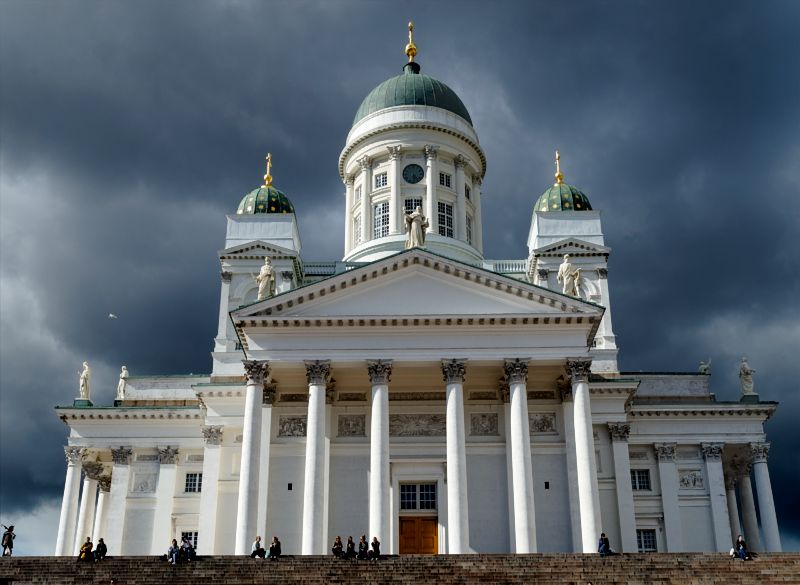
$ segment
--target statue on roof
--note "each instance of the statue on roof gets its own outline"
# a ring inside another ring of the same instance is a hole
[[[754,389],[753,373],[756,373],[754,369],[750,368],[746,357],[742,357],[739,370],[739,375],[741,387],[742,395],[755,395]]]
[[[270,257],[265,257],[264,265],[262,265],[259,273],[255,278],[258,285],[258,295],[257,300],[261,301],[274,295],[275,291],[275,276]]]
[[[129,374],[127,367],[123,365],[120,373],[117,388],[116,400],[120,401],[125,399],[125,392],[127,381]]]
[[[699,364],[698,369],[698,373],[704,375],[710,375],[711,359],[710,357],[706,362],[702,361]]]
[[[572,296],[580,298],[579,288],[580,286],[581,270],[575,267],[570,261],[570,254],[564,254],[562,263],[559,267],[557,275],[557,281],[562,284],[562,293]]]
[[[407,235],[405,246],[406,249],[417,247],[424,247],[426,231],[429,226],[429,222],[422,213],[421,207],[417,206],[414,212],[405,214],[405,220]]]
[[[80,399],[85,400],[90,400],[90,386],[91,370],[89,366],[87,361],[83,361],[83,368],[81,372],[79,372],[79,385]]]

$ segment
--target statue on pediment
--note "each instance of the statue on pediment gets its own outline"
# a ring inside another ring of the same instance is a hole
[[[255,278],[258,285],[258,295],[257,300],[261,301],[274,295],[275,291],[275,276],[270,257],[265,257],[265,261],[261,268],[259,273]]]
[[[414,212],[405,214],[405,221],[407,236],[405,247],[407,249],[418,247],[424,247],[426,231],[429,226],[429,222],[422,212],[421,207],[417,206]]]
[[[83,361],[83,368],[81,372],[79,372],[79,391],[80,399],[85,400],[90,400],[90,386],[91,370],[89,366],[87,361]]]
[[[581,275],[581,271],[570,262],[570,254],[564,254],[562,263],[559,267],[557,275],[557,282],[562,284],[562,292],[573,297],[580,297],[579,291]]]
[[[698,368],[698,373],[704,375],[710,375],[711,359],[710,357],[707,361],[700,361]]]
[[[739,375],[741,387],[742,395],[751,395],[755,394],[754,389],[753,375],[756,371],[749,366],[746,357],[742,357],[739,370]]]
[[[123,365],[120,373],[117,388],[116,400],[124,400],[125,396],[125,392],[127,381],[129,375],[127,367]]]

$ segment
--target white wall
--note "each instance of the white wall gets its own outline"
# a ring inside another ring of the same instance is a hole
[[[472,551],[480,553],[508,552],[510,547],[508,524],[508,494],[505,451],[494,454],[467,454],[467,474],[469,517],[469,544]]]

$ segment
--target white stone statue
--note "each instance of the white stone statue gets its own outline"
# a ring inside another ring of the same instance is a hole
[[[571,263],[569,254],[563,255],[563,261],[559,268],[557,275],[557,281],[562,284],[562,292],[571,296],[580,297],[579,290],[581,274],[580,276],[580,269],[574,267]]]
[[[123,365],[120,373],[117,388],[116,400],[122,401],[125,397],[125,392],[127,380],[129,373],[127,367]]]
[[[417,206],[414,212],[405,214],[405,221],[407,233],[407,239],[405,245],[406,249],[417,247],[424,247],[425,241],[426,230],[429,226],[429,222],[422,213],[421,207]]]
[[[711,359],[710,357],[706,362],[701,361],[699,364],[698,369],[698,373],[705,375],[710,375]]]
[[[80,399],[85,400],[90,400],[90,386],[91,370],[88,364],[85,360],[83,363],[83,368],[81,372],[79,372],[79,385]]]
[[[258,284],[258,295],[257,300],[261,301],[275,294],[275,277],[270,258],[266,256],[264,263],[255,279]]]
[[[750,368],[746,357],[742,357],[739,370],[739,375],[741,387],[742,395],[751,395],[755,394],[754,389],[753,377],[754,369]]]

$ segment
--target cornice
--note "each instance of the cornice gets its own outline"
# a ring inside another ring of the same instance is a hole
[[[661,406],[645,405],[641,406],[633,405],[629,411],[630,416],[642,418],[651,417],[709,417],[713,416],[720,417],[730,416],[747,417],[761,417],[765,420],[769,419],[774,413],[777,405],[736,405],[710,403],[701,405]]]

